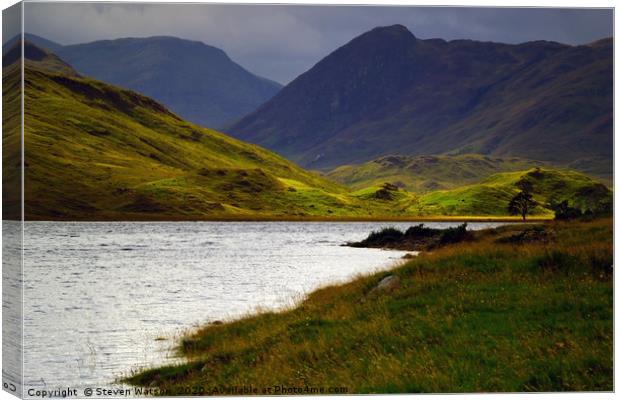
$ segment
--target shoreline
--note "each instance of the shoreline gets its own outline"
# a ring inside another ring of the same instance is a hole
[[[396,263],[386,270],[316,290],[292,308],[283,311],[258,313],[219,324],[204,324],[178,342],[177,349],[185,361],[179,364],[143,369],[121,381],[137,387],[153,387],[175,393],[188,385],[203,387],[224,385],[232,379],[268,388],[273,382],[295,385],[299,365],[304,365],[304,380],[317,385],[346,384],[352,394],[373,393],[380,389],[390,393],[507,391],[608,390],[611,384],[610,334],[613,311],[610,307],[612,245],[608,242],[613,228],[609,218],[590,221],[554,222],[545,226],[551,235],[535,237],[521,235],[529,228],[512,225],[481,232],[473,242],[452,244],[432,252],[423,252],[402,264]],[[429,369],[429,365],[446,365],[447,360],[460,360],[449,368]],[[512,367],[497,369],[495,363],[487,360],[495,360]],[[596,346],[591,344],[592,334],[600,338]],[[556,376],[563,376],[562,386],[557,386]],[[586,309],[595,316],[584,316],[581,311]],[[551,329],[560,322],[562,330]],[[592,364],[598,367],[592,376]]]
[[[342,217],[323,217],[319,216],[299,217],[258,216],[254,217],[242,216],[234,216],[202,218],[191,218],[162,216],[162,218],[152,218],[147,218],[108,218],[86,219],[63,219],[29,218],[24,220],[23,222],[501,222],[523,223],[552,221],[554,216],[530,216],[527,220],[523,221],[521,217],[501,216],[422,216],[400,217],[396,216]],[[22,220],[4,219],[2,221],[13,222],[22,222]]]
[[[423,252],[402,264],[397,262],[382,271],[318,289],[290,309],[274,312],[261,312],[218,324],[204,324],[177,343],[178,354],[186,360],[180,364],[143,369],[121,381],[133,386],[157,388],[175,393],[188,385],[203,387],[227,384],[231,379],[268,387],[274,382],[294,384],[300,365],[304,365],[304,379],[318,385],[346,384],[354,395],[384,390],[388,393],[417,392],[451,392],[508,391],[609,390],[611,365],[609,354],[612,309],[609,296],[612,283],[612,221],[607,218],[588,221],[554,222],[545,226],[546,236],[522,235],[531,228],[513,225],[481,231],[473,242],[451,244],[432,252]],[[498,369],[489,359],[518,364],[510,369]],[[430,371],[428,360],[440,366],[458,359],[450,368],[439,367]],[[592,334],[601,337],[597,346],[591,346]],[[559,387],[555,376],[565,377]],[[597,365],[596,373],[592,374],[592,365]]]

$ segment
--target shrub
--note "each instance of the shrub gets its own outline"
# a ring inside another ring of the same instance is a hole
[[[468,239],[471,236],[467,230],[467,223],[462,223],[464,224],[454,227],[448,228],[442,231],[441,235],[439,240],[440,244],[444,244],[457,243]]]
[[[418,238],[431,237],[437,235],[442,230],[430,228],[425,227],[424,224],[418,224],[420,225],[413,226],[407,229],[405,236],[413,238]]]
[[[400,240],[404,236],[403,232],[393,227],[388,227],[382,229],[378,231],[372,231],[366,239],[360,242],[354,243],[349,244],[355,247],[367,247],[382,246]]]
[[[393,227],[387,227],[379,231],[372,231],[367,240],[371,241],[383,239],[393,239],[391,240],[399,239],[403,234],[401,231]]]
[[[582,216],[581,210],[569,206],[567,200],[565,200],[560,203],[551,207],[555,213],[555,220],[570,220],[578,218]]]

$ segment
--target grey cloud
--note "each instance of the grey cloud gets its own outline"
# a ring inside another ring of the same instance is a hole
[[[19,34],[22,30],[22,17],[21,13],[22,7],[22,3],[18,3],[14,5],[3,10],[2,15],[2,34],[5,41]]]
[[[285,83],[309,68],[327,54],[356,36],[374,27],[399,23],[408,27],[419,38],[470,39],[514,43],[543,39],[572,44],[586,43],[604,37],[613,36],[613,11],[609,9],[508,8],[403,7],[353,6],[231,5],[201,4],[172,4],[56,3],[25,3],[25,30],[63,44],[69,44],[131,36],[140,37],[159,35],[169,35],[201,41],[223,49],[236,61],[254,73]]]

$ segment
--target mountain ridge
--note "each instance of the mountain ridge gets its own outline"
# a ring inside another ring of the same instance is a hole
[[[68,64],[54,54],[46,50],[35,45],[30,40],[24,40],[24,45],[22,50],[22,40],[15,42],[3,52],[2,62],[3,68],[11,65],[21,59],[23,50],[25,58],[25,62],[30,68],[37,69],[42,69],[71,76],[79,76],[79,74]]]
[[[28,41],[41,48],[53,52],[64,46],[62,44],[55,42],[34,34],[24,32],[23,39]],[[22,35],[18,34],[7,41],[3,43],[3,54],[17,42],[22,40]]]
[[[503,157],[521,157],[551,162],[559,166],[591,164],[598,176],[611,176],[612,64],[611,40],[603,39],[587,45],[573,46],[547,41],[528,42],[518,45],[468,40],[417,39],[402,26],[393,26],[364,33],[333,52],[281,90],[277,95],[225,131],[235,137],[265,146],[308,168],[328,170],[343,164],[359,163],[396,152],[409,155],[478,153]],[[562,152],[553,151],[560,146],[567,148]]]

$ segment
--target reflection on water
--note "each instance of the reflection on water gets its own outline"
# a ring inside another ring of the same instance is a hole
[[[183,332],[209,321],[234,318],[261,308],[273,309],[293,304],[309,291],[328,283],[344,281],[360,273],[366,273],[389,266],[401,258],[403,252],[341,247],[343,242],[363,239],[370,231],[386,226],[408,227],[412,224],[382,223],[244,222],[180,222],[158,223],[113,222],[109,223],[26,222],[24,276],[25,286],[24,355],[26,388],[48,389],[111,385],[114,379],[135,369],[174,361],[171,348]],[[450,226],[458,223],[430,223],[429,226]],[[491,224],[469,224],[474,230]]]

